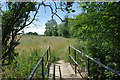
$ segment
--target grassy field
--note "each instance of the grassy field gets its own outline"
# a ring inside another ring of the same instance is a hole
[[[71,38],[56,37],[42,36],[27,35],[25,35],[25,37],[24,35],[20,41],[20,44],[16,49],[20,56],[21,55],[22,55],[23,52],[26,52],[28,55],[31,51],[33,52],[35,50],[41,50],[42,52],[46,52],[45,51],[48,47],[49,46],[50,46],[52,55],[53,55],[60,59],[64,59],[66,62],[66,58],[68,55],[68,45],[74,45],[75,41],[75,39]]]
[[[75,41],[75,39],[71,38],[54,37],[44,36],[39,36],[29,35],[25,35],[21,37],[20,43],[16,48],[16,52],[20,53],[19,54],[19,56],[14,60],[13,64],[12,64],[8,66],[3,68],[6,71],[3,71],[3,77],[8,78],[27,78],[30,74],[33,69],[37,63],[48,47],[49,45],[51,49],[51,58],[53,62],[54,62],[61,59],[67,61],[69,60],[68,53],[68,45],[74,45]],[[40,78],[41,76],[41,66],[40,66],[37,71],[34,77],[36,78]]]

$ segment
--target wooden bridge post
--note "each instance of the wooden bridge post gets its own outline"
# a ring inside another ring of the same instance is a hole
[[[59,67],[60,79],[61,80],[62,80],[62,78],[60,66],[57,67]]]
[[[76,62],[76,60],[76,50],[74,50],[74,56]],[[76,73],[76,63],[75,64],[75,75]]]
[[[55,65],[54,63],[53,74],[53,80],[55,80]]]

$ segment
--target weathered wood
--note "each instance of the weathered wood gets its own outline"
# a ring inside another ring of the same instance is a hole
[[[70,64],[71,63],[66,63],[62,60],[58,61],[57,63],[53,64],[52,63],[50,67],[49,80],[52,80],[53,78],[53,74],[54,70],[53,72],[54,68],[53,70],[55,64],[55,79],[57,79],[61,80],[67,78],[77,78],[77,77],[73,69]],[[61,77],[62,75],[62,79]],[[59,68],[60,68],[60,69],[59,70]],[[60,73],[60,71],[61,71],[61,72]]]

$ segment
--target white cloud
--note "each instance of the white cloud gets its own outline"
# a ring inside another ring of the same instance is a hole
[[[43,35],[45,31],[45,29],[43,28],[28,28],[24,30],[25,33],[32,32],[37,32],[38,34],[42,34]]]

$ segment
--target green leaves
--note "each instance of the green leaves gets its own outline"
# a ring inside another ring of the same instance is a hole
[[[85,45],[80,47],[79,48],[84,51],[84,52],[92,57],[97,60],[111,68],[119,72],[119,69],[117,68],[119,65],[119,61],[120,59],[117,57],[119,53],[120,46],[116,45],[120,43],[118,36],[119,38],[120,36],[120,30],[119,32],[120,27],[118,26],[119,24],[120,15],[118,15],[119,11],[120,10],[116,10],[120,5],[117,3],[106,3],[102,2],[100,3],[90,3],[87,7],[86,3],[80,3],[80,7],[85,8],[86,11],[87,9],[87,13],[81,13],[75,17],[77,18],[72,21],[72,23],[73,23],[70,29],[74,36],[78,38],[81,42],[82,40],[84,44],[85,42]],[[103,77],[106,78],[110,78],[114,79],[115,77],[112,72],[107,71],[103,68],[101,66],[94,64],[96,63],[91,63],[91,71],[90,71],[92,75],[90,76],[93,77],[95,79],[99,78],[102,79]],[[82,44],[76,44],[79,46]],[[83,49],[84,47],[85,51]],[[97,72],[95,71],[98,70]],[[104,75],[102,74],[105,73]],[[114,61],[114,65],[113,63]],[[116,78],[117,80],[117,77]]]
[[[58,36],[57,27],[57,22],[53,19],[49,20],[48,21],[45,25],[46,25],[45,29],[46,29],[44,33],[46,36]]]
[[[21,56],[17,56],[16,58],[11,65],[10,65],[5,68],[4,66],[3,69],[5,70],[4,73],[4,78],[27,78],[30,74],[34,68],[41,57],[43,55],[40,53],[44,53],[40,50],[31,50],[31,53],[24,52],[20,53],[23,54]],[[41,71],[40,72],[41,69],[41,64],[37,70],[36,75],[33,77],[37,78],[41,78],[41,75],[40,77]],[[47,61],[45,56],[44,60]],[[18,63],[15,62],[16,60],[17,62]]]
[[[72,10],[72,12],[75,12],[75,10]]]
[[[71,9],[67,9],[68,13],[73,12],[74,14],[75,10],[73,10],[70,8]]]

